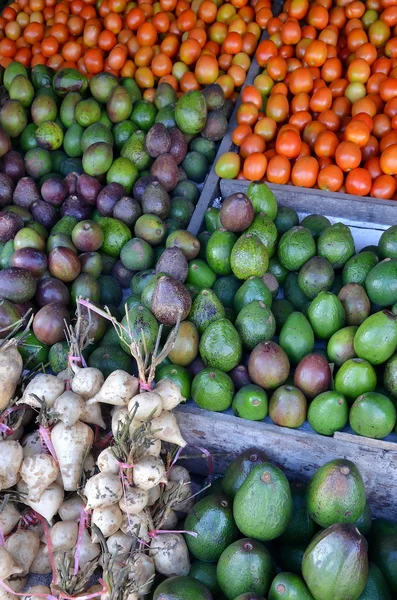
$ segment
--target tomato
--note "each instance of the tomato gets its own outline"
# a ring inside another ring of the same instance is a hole
[[[268,162],[266,173],[266,178],[270,183],[285,184],[289,182],[291,170],[291,166],[289,160],[285,156],[277,155],[271,158]]]
[[[316,184],[319,170],[319,166],[317,160],[313,157],[309,156],[305,156],[298,159],[295,163],[292,169],[291,174],[292,184],[300,187],[311,188]]]
[[[339,140],[336,134],[331,131],[325,131],[320,132],[314,143],[314,151],[318,157],[334,157],[337,148],[339,144]]]
[[[273,57],[277,56],[277,47],[273,41],[269,40],[264,40],[259,43],[256,52],[256,58],[258,63],[260,67],[265,67],[269,59]]]
[[[245,159],[243,167],[243,174],[245,178],[250,181],[258,181],[262,179],[265,175],[268,162],[266,156],[262,153],[256,152],[251,154]]]
[[[390,27],[384,22],[380,20],[377,20],[369,27],[368,34],[369,41],[377,48],[384,46],[387,41],[390,37],[391,32],[390,31]]]
[[[338,132],[341,126],[341,120],[339,116],[331,109],[324,111],[318,115],[317,120],[325,125],[328,130],[332,132]]]
[[[345,181],[345,186],[348,193],[360,196],[365,196],[369,195],[372,185],[371,176],[365,168],[353,168],[348,174]]]
[[[257,122],[254,128],[254,133],[259,135],[264,138],[265,141],[270,141],[274,139],[276,135],[277,129],[277,125],[275,121],[270,118],[265,116]]]
[[[305,62],[309,66],[314,66],[318,67],[323,66],[327,59],[327,47],[326,43],[320,40],[313,40],[307,48],[304,57]]]
[[[342,141],[339,145],[335,153],[335,158],[336,164],[343,170],[341,171],[347,172],[358,167],[360,165],[362,158],[361,150],[354,142],[350,141]]]
[[[290,104],[291,112],[295,113],[297,112],[304,111],[308,111],[309,109],[310,97],[308,93],[304,92],[300,92],[293,97]]]
[[[241,99],[243,103],[248,102],[253,104],[260,110],[262,107],[263,102],[262,97],[260,93],[256,87],[252,85],[248,85],[243,88],[241,95]]]
[[[195,74],[197,81],[201,84],[206,85],[214,83],[218,79],[219,71],[218,62],[215,57],[203,55],[198,60],[196,64],[195,70]],[[170,60],[171,67],[172,69],[172,64]]]
[[[362,157],[363,161],[366,161],[378,155],[379,151],[379,143],[378,141],[374,136],[370,135],[368,141],[365,146],[361,148],[362,152]]]
[[[287,63],[285,59],[279,56],[277,57],[271,57],[267,64],[267,74],[271,77],[273,81],[283,81],[287,74]]]
[[[290,73],[289,78],[289,87],[292,94],[296,94],[302,92],[310,93],[313,88],[313,76],[309,68],[303,67],[299,67]]]
[[[293,159],[297,158],[301,151],[302,145],[302,141],[299,134],[292,130],[287,129],[283,131],[280,131],[277,137],[276,144],[275,148],[277,153],[287,157],[288,158]]]
[[[289,104],[287,98],[282,94],[274,94],[269,97],[266,107],[266,116],[271,118],[278,123],[286,121],[288,117],[289,111]]]
[[[330,89],[326,87],[321,88],[316,90],[312,96],[310,100],[310,109],[315,112],[322,112],[331,108],[332,104],[332,93]]]
[[[307,111],[299,111],[299,112],[292,114],[289,119],[289,124],[294,125],[298,128],[299,131],[303,131],[306,126],[312,121],[312,115]]]
[[[282,44],[291,45],[295,45],[300,41],[302,34],[301,29],[298,22],[291,20],[287,20],[283,25],[280,31],[280,37]]]
[[[377,198],[382,199],[392,199],[397,190],[397,183],[396,179],[391,175],[383,174],[376,177],[372,183],[372,185],[369,196]]]
[[[258,109],[256,105],[251,102],[243,102],[238,108],[236,116],[236,120],[238,124],[246,124],[252,127],[257,122],[258,118]]]
[[[200,56],[201,52],[201,47],[199,43],[196,39],[191,39],[189,38],[181,44],[179,52],[181,60],[187,65],[189,66],[193,64],[197,61]]]
[[[379,139],[392,130],[392,123],[391,119],[388,115],[384,114],[379,114],[374,116],[373,123],[373,133],[375,137]]]
[[[318,186],[320,190],[335,192],[339,191],[343,184],[344,176],[342,170],[336,165],[331,164],[331,165],[324,166],[324,168],[319,171],[317,181]]]
[[[370,130],[365,122],[357,119],[353,119],[347,126],[344,134],[345,140],[353,142],[360,148],[366,145],[369,139],[370,135]]]
[[[237,125],[237,126],[233,131],[232,136],[232,140],[235,145],[240,146],[245,138],[251,134],[252,134],[252,129],[249,125],[243,124],[239,125]]]
[[[226,152],[219,158],[216,164],[215,169],[217,175],[222,178],[227,179],[234,179],[240,171],[240,156],[233,152]]]
[[[329,19],[329,14],[326,8],[320,5],[313,5],[309,11],[307,16],[307,20],[308,24],[314,26],[318,30],[325,29],[328,23]]]
[[[305,128],[303,132],[302,137],[303,141],[309,144],[310,148],[313,149],[315,143],[318,136],[321,132],[326,131],[326,126],[318,121],[311,121]]]

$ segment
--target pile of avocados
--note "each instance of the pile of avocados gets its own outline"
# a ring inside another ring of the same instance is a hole
[[[315,471],[309,483],[298,481],[289,482],[282,470],[270,462],[260,449],[248,449],[230,463],[223,477],[216,480],[192,508],[181,527],[186,531],[184,538],[192,561],[189,571],[181,573],[175,565],[175,575],[162,581],[158,575],[153,600],[392,600],[397,593],[397,572],[395,558],[397,543],[397,523],[383,518],[373,519],[360,472],[351,460],[334,459]]]

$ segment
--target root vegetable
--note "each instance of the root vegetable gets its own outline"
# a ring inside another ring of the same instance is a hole
[[[87,403],[84,403],[83,409],[80,415],[80,420],[85,423],[96,425],[104,429],[106,426],[102,416],[101,405],[97,404],[87,405]]]
[[[18,575],[13,575],[8,579],[7,583],[12,590],[16,593],[21,592],[26,586],[27,577],[26,576],[17,574]]]
[[[120,472],[120,466],[119,462],[116,458],[111,448],[109,447],[103,450],[99,455],[97,459],[97,465],[100,472],[111,473],[115,475]]]
[[[22,447],[18,441],[12,441],[6,440],[0,442],[0,454],[1,458],[0,465],[0,490],[8,489],[14,486],[19,481],[19,472],[23,457],[23,451]]]
[[[162,528],[168,530],[172,529],[170,530],[175,529],[175,528],[178,522],[178,517],[177,513],[173,510],[170,510],[165,520],[162,524]]]
[[[118,503],[121,498],[123,493],[121,480],[119,475],[115,475],[110,473],[99,473],[87,481],[84,491],[87,501],[86,506],[87,510],[98,508],[103,508]]]
[[[21,445],[23,449],[23,457],[25,458],[29,456],[34,456],[34,455],[42,453],[42,445],[40,435],[38,429],[24,436],[21,441]]]
[[[65,383],[70,381],[70,375],[69,370],[68,368],[63,370],[57,374],[57,378],[64,382],[64,385]]]
[[[151,541],[149,554],[153,558],[155,567],[159,573],[168,577],[175,576],[186,576],[190,571],[190,563],[188,549],[185,541],[182,535],[178,533],[159,534]]]
[[[165,410],[160,416],[152,420],[152,431],[154,437],[162,441],[175,444],[182,447],[186,447],[186,442],[182,437],[175,415]]]
[[[84,530],[81,540],[80,551],[79,563],[80,567],[84,567],[87,563],[98,557],[100,555],[101,549],[99,544],[92,541],[90,535],[87,530]]]
[[[44,491],[39,501],[35,502],[25,498],[25,503],[32,508],[42,516],[49,522],[50,522],[58,511],[64,499],[64,489],[58,483],[54,482]],[[17,490],[27,493],[28,489],[24,482],[19,482]]]
[[[114,505],[103,508],[97,508],[93,510],[91,520],[92,524],[95,524],[101,531],[104,537],[107,538],[111,535],[115,534],[119,529],[122,522],[123,516],[121,511],[118,505]],[[95,542],[98,542],[97,537],[94,533],[91,539]]]
[[[129,415],[127,408],[120,408],[116,410],[115,410],[112,416],[111,427],[113,436],[116,437],[118,431],[120,427],[122,427]]]
[[[144,393],[138,394],[131,399],[128,404],[128,411],[134,414],[134,420],[142,421],[146,420],[150,417],[157,417],[161,415],[163,408],[162,398],[157,392],[142,392]]]
[[[107,539],[107,546],[108,550],[112,555],[121,554],[125,554],[129,552],[132,547],[133,540],[132,537],[125,534],[120,530],[119,530]]]
[[[163,410],[169,411],[176,407],[182,402],[186,401],[186,398],[180,393],[180,387],[176,383],[169,379],[163,379],[157,383],[154,391],[159,394],[162,398],[163,404]]]
[[[136,537],[142,540],[147,541],[149,540],[148,534],[149,528],[148,520],[144,511],[138,515],[128,515],[123,512],[123,519],[121,524],[120,529],[125,535]]]
[[[16,532],[9,536],[5,543],[5,547],[16,563],[20,566],[22,570],[20,573],[27,574],[32,563],[39,549],[40,544],[40,540],[38,536],[30,530],[18,529]]]
[[[3,546],[0,546],[0,579],[6,579],[14,574],[19,574],[23,572],[23,570],[16,560],[15,562],[13,555]]]
[[[23,363],[22,358],[15,344],[0,350],[0,379],[2,383],[0,390],[0,411],[6,408],[11,399],[14,397],[17,385],[23,369]]]
[[[43,454],[36,454],[36,455],[25,458],[21,464],[20,473],[22,480],[28,485],[28,494],[30,499],[35,502],[39,501],[40,497],[48,486],[56,480],[59,472],[59,469],[54,459],[51,455]]]
[[[65,491],[76,491],[78,487],[84,459],[87,453],[87,450],[91,448],[94,438],[92,428],[78,420],[72,427],[68,428],[64,423],[60,422],[56,424],[51,433],[51,440],[57,456],[64,486]]]
[[[23,597],[23,600],[42,600],[40,596],[41,595],[47,595],[51,594],[51,590],[47,586],[41,585],[37,585],[28,588],[25,593],[27,594]]]
[[[168,475],[169,482],[167,486],[173,486],[182,483],[183,485],[180,490],[179,495],[181,500],[178,504],[174,504],[172,508],[176,511],[189,512],[194,502],[194,498],[191,498],[193,492],[192,490],[191,479],[188,470],[181,466],[177,465],[171,468]]]
[[[159,457],[145,456],[136,463],[136,464],[133,470],[133,479],[135,486],[147,491],[156,486],[161,482],[166,482],[164,463]]]
[[[137,584],[138,588],[138,595],[142,596],[150,593],[153,580],[155,573],[155,567],[153,559],[147,555],[143,553],[137,553],[134,557],[134,565],[133,565],[130,577],[132,576],[135,580]]]
[[[85,478],[87,479],[91,478],[95,474],[96,470],[95,460],[92,454],[93,453],[89,453],[86,458],[85,462],[84,463],[84,470]]]
[[[128,486],[125,491],[119,503],[120,508],[124,513],[131,514],[138,514],[147,506],[148,500],[148,494],[145,490],[135,487]]]
[[[58,511],[59,517],[64,521],[75,521],[80,518],[81,511],[84,506],[83,500],[77,494],[72,496],[63,502],[60,507]]]
[[[20,519],[21,515],[17,508],[15,504],[11,502],[7,502],[3,509],[0,513],[0,530],[3,534],[5,536],[9,535],[15,527]]]
[[[53,407],[54,412],[58,415],[59,419],[68,427],[72,427],[79,419],[84,409],[84,401],[82,397],[71,391],[66,391],[55,400]]]
[[[18,441],[23,437],[24,433],[24,428],[21,424],[17,429],[14,430],[12,434],[7,437],[8,440]]]
[[[50,534],[53,552],[66,552],[72,549],[76,545],[78,533],[78,526],[76,522],[72,521],[59,521],[50,528]]]
[[[110,374],[97,394],[88,400],[88,404],[99,402],[109,404],[116,406],[126,406],[131,398],[136,395],[139,386],[138,379],[124,371],[120,370],[117,370]]]
[[[57,377],[49,374],[39,374],[30,381],[25,390],[21,401],[19,401],[35,408],[40,408],[40,404],[35,396],[37,396],[40,400],[45,401],[46,407],[52,407],[55,401],[64,391],[64,382]]]
[[[51,566],[49,556],[46,552],[46,545],[41,543],[39,549],[30,567],[29,572],[31,573],[44,575],[52,573]]]
[[[80,396],[84,399],[87,400],[95,396],[100,390],[104,383],[104,377],[102,373],[99,369],[90,367],[82,368],[72,363],[72,368],[74,375],[72,382],[72,391]]]
[[[6,591],[4,588],[0,587],[0,600],[19,600],[17,596]],[[6,581],[6,584],[10,584],[10,580]]]
[[[146,449],[143,454],[145,456],[152,456],[159,457],[161,452],[161,440],[156,440],[152,439],[149,448]]]
[[[160,497],[161,491],[160,487],[161,486],[157,485],[149,490],[148,491],[148,501],[147,506],[149,507],[154,505]]]

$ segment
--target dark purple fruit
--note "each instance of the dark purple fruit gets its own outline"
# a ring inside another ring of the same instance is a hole
[[[23,220],[20,216],[13,212],[0,212],[0,243],[4,244],[8,241],[14,238],[16,234],[19,230],[23,228],[24,224]]]
[[[181,164],[185,158],[187,153],[187,149],[188,149],[185,137],[183,133],[176,127],[174,127],[169,130],[169,132],[171,139],[171,146],[169,152],[174,159],[177,165]]]
[[[97,179],[87,174],[83,174],[79,176],[77,182],[76,191],[83,201],[91,205],[96,205],[97,197],[102,188],[101,185]]]
[[[149,183],[154,183],[152,182],[157,181],[157,179],[151,175],[150,175],[139,178],[138,180],[137,180],[133,188],[133,196],[139,203],[141,200],[144,192]]]
[[[289,375],[290,368],[290,364],[287,356],[283,349],[275,343],[270,341],[260,343],[256,346],[249,357],[248,368],[249,375],[253,382],[265,389],[273,389],[278,387],[286,381]]]
[[[35,294],[37,285],[35,278],[30,272],[20,268],[10,267],[0,271],[0,283],[1,297],[9,300],[13,302],[19,303],[31,300]]]
[[[55,206],[60,206],[64,201],[68,195],[68,190],[67,186],[64,181],[62,181],[54,177],[46,180],[43,184],[41,188],[41,193],[43,200]]]
[[[4,299],[0,299],[0,339],[5,338],[10,332],[13,326],[21,317],[18,308],[11,301]]]
[[[236,193],[227,197],[222,204],[219,215],[220,221],[223,227],[229,231],[236,232],[241,232],[248,228],[251,224],[254,218],[254,209],[250,200],[246,194],[242,193]]]
[[[188,369],[191,374],[193,378],[204,369],[207,367],[200,357],[196,357],[190,364],[188,368]]]
[[[19,152],[11,150],[2,158],[2,172],[9,176],[15,183],[25,176],[25,164],[23,158]]]
[[[55,224],[59,219],[59,214],[53,205],[48,203],[43,200],[39,200],[34,202],[31,206],[31,210],[34,220],[43,225],[46,229],[50,230]]]
[[[156,215],[163,220],[167,218],[171,207],[171,203],[169,195],[162,184],[158,181],[154,181],[147,185],[141,199],[141,204],[143,213]]]
[[[79,259],[76,253],[71,249],[63,247],[58,247],[50,252],[48,259],[49,270],[52,276],[57,278],[66,283],[74,281],[81,271],[81,267]]]
[[[0,208],[4,208],[6,206],[11,204],[13,200],[13,194],[15,185],[12,179],[7,175],[3,173],[0,173]]]
[[[312,399],[319,394],[328,390],[331,384],[331,372],[328,362],[324,356],[314,353],[306,356],[299,362],[294,375],[294,385],[300,389],[308,399]]]
[[[34,314],[34,307],[32,302],[28,301],[21,303],[14,303],[15,308],[17,309],[20,317],[24,319],[24,325],[26,326],[32,314]]]
[[[173,190],[176,186],[178,182],[179,175],[177,163],[172,155],[167,153],[158,157],[154,162],[151,168],[151,175],[155,177],[161,184],[167,192]]]
[[[33,321],[33,332],[39,340],[41,342],[48,345],[52,345],[65,339],[65,323],[70,324],[70,319],[68,310],[63,304],[57,303],[53,303],[45,305],[36,314]]]
[[[87,252],[82,254],[81,254],[79,258],[81,266],[81,272],[89,274],[96,278],[102,273],[103,265],[102,256],[97,252]]]
[[[115,280],[118,281],[122,288],[126,289],[130,287],[130,283],[133,276],[135,272],[125,267],[121,261],[122,260],[117,260],[113,266],[111,272],[112,275]]]
[[[47,277],[38,281],[35,299],[38,306],[41,307],[55,302],[63,305],[68,306],[70,302],[70,294],[66,285],[61,281],[53,277]]]
[[[75,195],[77,191],[77,183],[79,176],[80,175],[75,172],[71,172],[66,175],[64,182],[66,186],[68,191],[68,195]]]
[[[136,199],[127,196],[123,196],[115,205],[113,211],[113,217],[121,221],[131,228],[134,226],[138,218],[142,215],[142,211],[141,207],[139,203]]]
[[[31,177],[24,177],[19,180],[14,191],[13,196],[13,203],[24,208],[29,209],[34,202],[41,200],[41,197],[38,189],[37,184]]]
[[[236,391],[247,385],[251,384],[252,382],[248,372],[248,368],[244,365],[239,365],[233,369],[229,372],[229,376],[230,376],[232,380]]]
[[[176,325],[179,316],[181,321],[187,318],[191,308],[191,296],[182,283],[168,276],[162,276],[158,281],[152,297],[152,304],[151,309],[154,315],[159,322],[168,325]]]
[[[89,326],[88,337],[90,339],[95,343],[101,339],[105,333],[107,328],[107,320],[94,311],[90,310],[83,306],[81,306],[81,314],[83,318],[84,326],[87,327]]]
[[[86,204],[82,199],[75,195],[69,195],[66,199],[62,205],[60,211],[61,216],[66,216],[64,215],[72,216],[79,220],[90,219],[92,211],[90,205]]]
[[[171,147],[171,137],[169,132],[165,125],[161,123],[155,123],[148,132],[146,137],[145,144],[147,153],[153,158],[157,158],[162,154],[168,153]]]
[[[125,194],[125,189],[121,184],[113,182],[105,186],[99,193],[97,197],[97,208],[101,215],[111,217],[113,214],[113,210],[116,204]]]
[[[15,251],[11,256],[10,263],[12,267],[16,267],[30,271],[35,277],[41,277],[47,268],[47,257],[45,253],[33,248],[23,248]]]
[[[104,239],[104,235],[102,230],[98,224],[93,221],[85,220],[77,224],[72,231],[72,240],[77,249],[83,252],[93,252],[97,250],[102,246]]]

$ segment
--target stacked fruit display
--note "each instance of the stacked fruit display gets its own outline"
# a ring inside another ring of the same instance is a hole
[[[17,0],[3,10],[0,20],[0,63],[4,68],[14,60],[26,66],[46,65],[55,70],[72,67],[89,76],[105,71],[121,77],[134,77],[139,87],[145,91],[145,97],[150,100],[157,84],[165,81],[181,92],[193,91],[218,80],[229,96],[243,84],[263,28],[272,16],[270,0],[261,0],[248,5],[248,0],[235,0],[231,3],[209,0],[188,2],[184,0],[141,1],[137,4],[123,0],[104,0],[95,6],[95,2],[78,0],[59,2],[55,0]]]
[[[269,39],[261,41],[256,52],[257,62],[263,70],[243,93],[232,138],[240,154],[220,157],[217,168],[219,176],[229,178],[241,177],[252,181],[264,178],[273,184],[288,184],[308,188],[315,187],[332,192],[343,191],[351,194],[387,199],[395,198],[397,186],[396,133],[397,82],[395,65],[396,51],[396,7],[386,1],[323,2],[319,3],[294,0],[284,3],[284,12],[268,21]]]
[[[194,561],[191,565],[181,562],[175,576],[160,583],[154,594],[154,600],[184,600],[188,597],[201,600],[221,599],[234,600],[294,599],[305,600],[391,600],[397,591],[397,579],[393,561],[397,532],[397,523],[383,519],[372,520],[370,507],[366,501],[365,487],[359,471],[350,460],[336,459],[326,464],[316,471],[308,485],[301,481],[289,483],[283,472],[269,461],[259,449],[249,449],[230,464],[223,477],[210,487],[209,494],[196,503],[185,521],[186,542]]]

